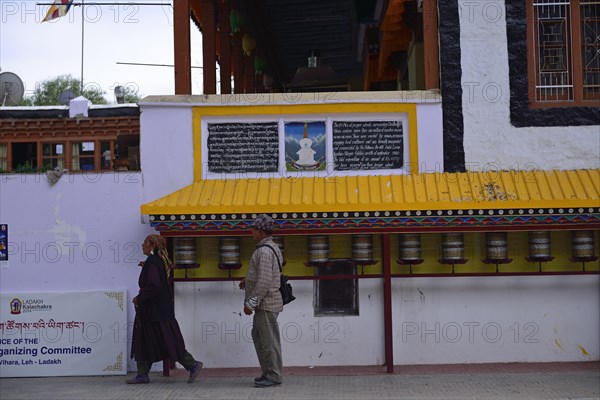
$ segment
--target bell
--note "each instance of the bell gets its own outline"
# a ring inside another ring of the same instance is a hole
[[[242,46],[244,53],[244,55],[249,56],[251,56],[256,47],[256,41],[253,37],[248,34],[245,34],[242,38]]]

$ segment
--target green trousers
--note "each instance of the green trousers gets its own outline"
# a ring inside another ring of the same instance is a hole
[[[256,310],[254,314],[252,332],[252,336],[262,373],[265,376],[270,380],[278,383],[282,382],[282,356],[279,329],[277,321],[278,313],[260,310]]]
[[[188,371],[195,366],[196,361],[190,353],[186,351],[183,357],[179,360],[176,360]],[[152,364],[151,362],[141,361],[137,361],[137,375],[148,375],[151,368]]]

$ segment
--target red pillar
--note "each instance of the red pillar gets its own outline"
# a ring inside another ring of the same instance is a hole
[[[423,3],[423,37],[425,53],[425,89],[440,89],[439,68],[438,20],[437,12],[438,14],[437,0],[425,0]]]
[[[241,33],[237,32],[233,37],[232,46],[232,65],[234,77],[234,93],[243,93],[243,53],[241,37]]]
[[[229,17],[230,9],[228,0],[220,0],[219,9],[219,38],[220,58],[219,62],[220,68],[220,94],[228,94],[232,93],[231,88],[231,57],[230,28]]]
[[[255,83],[254,60],[254,52],[249,56],[243,55],[243,93],[255,93]]]
[[[191,68],[190,45],[190,13],[189,0],[179,0],[173,2],[174,24],[174,56],[175,94],[191,94]]]
[[[203,72],[204,94],[216,94],[216,36],[215,31],[216,27],[215,20],[215,4],[213,0],[202,0],[202,10],[201,21],[202,31],[203,53]]]
[[[385,353],[385,362],[388,373],[394,373],[393,348],[392,308],[391,283],[391,271],[390,248],[390,234],[383,234],[382,243],[382,262],[384,277],[383,299],[384,305],[384,331]]]

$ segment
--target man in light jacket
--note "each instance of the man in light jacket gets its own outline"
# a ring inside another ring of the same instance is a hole
[[[254,386],[259,387],[271,387],[282,384],[282,359],[279,329],[277,321],[278,315],[283,309],[283,302],[280,290],[280,266],[283,258],[278,245],[272,240],[273,218],[261,213],[253,222],[251,226],[253,238],[256,244],[256,248],[251,258],[246,277],[240,283],[240,288],[245,289],[244,312],[247,316],[254,313],[253,321],[252,336],[261,369],[263,374],[254,380]]]

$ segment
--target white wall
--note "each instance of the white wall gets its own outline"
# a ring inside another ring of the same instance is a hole
[[[359,282],[360,298],[360,316],[314,317],[313,304],[313,281],[291,281],[297,299],[285,306],[278,319],[281,335],[284,366],[377,365],[382,365],[384,361],[382,298],[382,280],[366,279]],[[258,365],[251,336],[252,316],[246,316],[243,312],[243,292],[237,286],[237,282],[176,283],[176,312],[188,350],[208,367],[254,367]]]
[[[504,1],[492,2],[465,2],[460,2],[461,59],[462,73],[465,162],[468,170],[477,170],[572,169],[600,168],[600,124],[593,126],[530,127],[520,128],[513,127],[510,122],[510,93],[505,11]],[[570,121],[563,121],[567,126]]]
[[[428,104],[423,103],[417,104],[418,138],[418,156],[419,162],[418,171],[421,173],[440,173],[444,171],[443,140],[443,128],[442,107],[441,103],[433,104]]]
[[[519,362],[590,361],[600,359],[600,277],[596,276],[545,276],[481,278],[477,277],[419,278],[394,279],[392,286],[393,293],[394,359],[396,364]]]
[[[137,172],[117,172],[111,173],[66,174],[54,185],[50,185],[44,174],[0,174],[0,223],[9,225],[9,262],[0,269],[0,291],[38,292],[124,289],[128,291],[128,321],[133,321],[134,312],[131,300],[138,292],[137,282],[139,271],[138,262],[146,258],[141,251],[141,244],[146,235],[155,231],[147,225],[141,223],[139,206],[141,202],[141,174]],[[125,334],[127,327],[122,327]]]
[[[173,106],[163,107],[149,106],[145,107],[142,102],[140,106],[141,111],[140,120],[141,127],[140,146],[141,164],[144,178],[142,200],[139,204],[144,204],[158,199],[193,183],[193,153],[192,110],[191,106]]]
[[[393,278],[392,283],[393,358],[396,365],[505,362],[597,361],[600,356],[600,331],[599,294],[600,280],[599,276],[535,276],[531,277],[517,277]],[[385,363],[382,280],[360,280],[360,316],[346,317],[315,317],[313,309],[313,282],[292,281],[297,300],[285,306],[279,318],[284,366],[381,365]],[[251,336],[252,317],[242,314],[243,294],[235,282],[176,283],[176,311],[188,349],[208,367],[247,367],[258,366]]]

